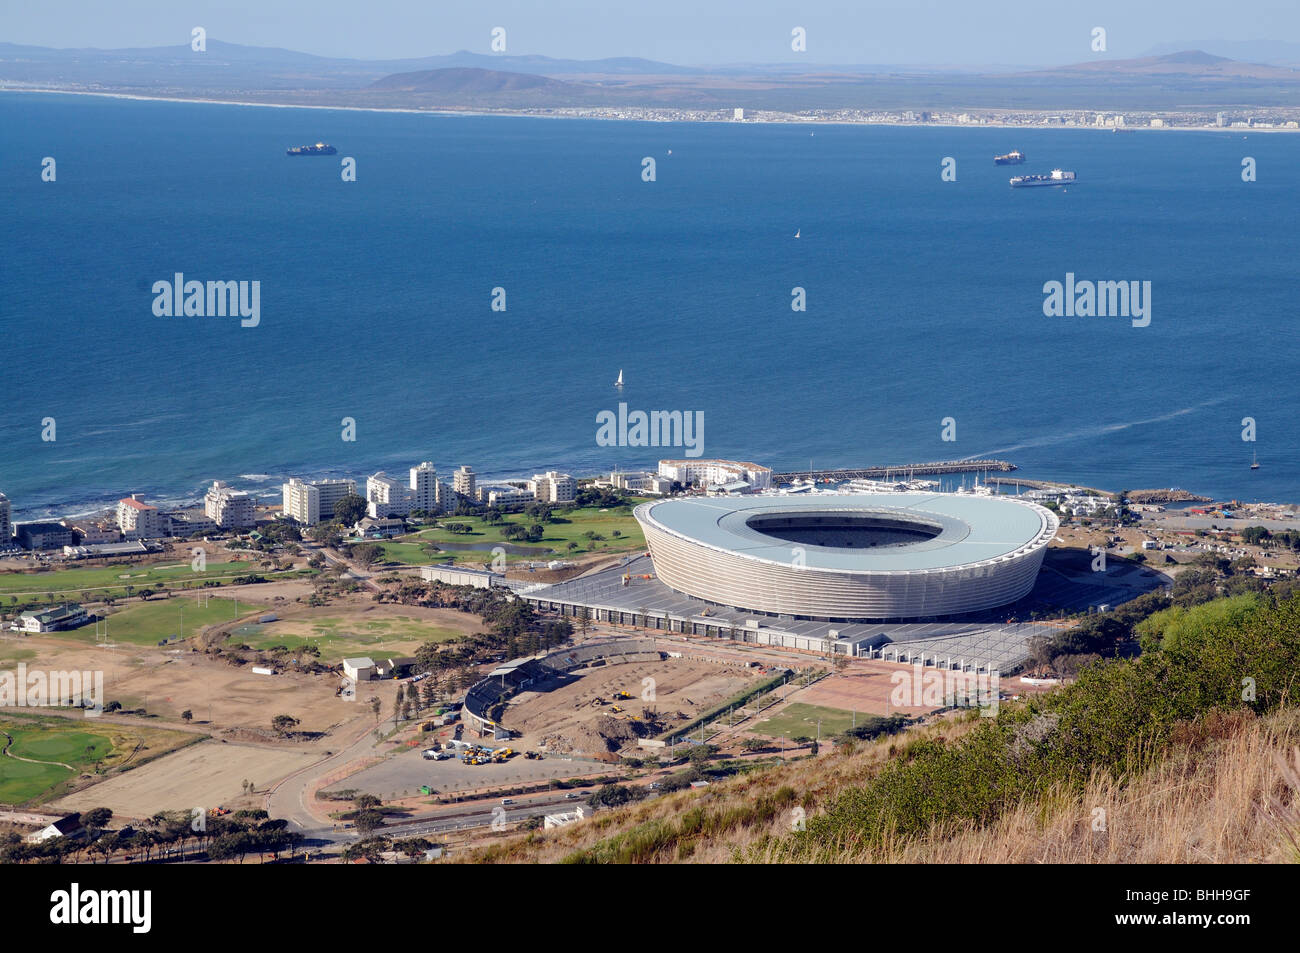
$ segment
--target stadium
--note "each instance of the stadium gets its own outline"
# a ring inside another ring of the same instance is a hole
[[[659,580],[674,591],[718,605],[760,613],[833,621],[904,620],[972,612],[1012,603],[1030,593],[1059,520],[1042,506],[1007,498],[961,494],[884,493],[859,495],[767,496],[675,499],[641,504],[635,509]]]

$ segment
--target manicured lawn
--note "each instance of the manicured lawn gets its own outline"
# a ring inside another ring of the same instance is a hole
[[[632,513],[631,505],[605,509],[590,507],[553,511],[554,522],[544,524],[544,536],[538,543],[506,538],[505,529],[512,524],[531,526],[535,521],[522,514],[507,514],[502,524],[487,524],[479,517],[444,517],[438,525],[391,541],[379,543],[385,550],[384,559],[408,565],[448,561],[484,563],[492,559],[490,548],[479,550],[448,549],[440,553],[431,553],[423,546],[432,543],[504,544],[528,549],[526,553],[507,553],[507,561],[547,560],[593,552],[623,553],[645,548],[644,537]],[[449,523],[460,523],[471,527],[468,533],[452,533],[444,527]],[[585,536],[589,531],[602,539],[592,539]],[[568,543],[576,544],[577,549],[569,550]]]
[[[15,739],[10,751],[17,756],[44,761],[55,761],[73,765],[76,770],[72,771],[55,764],[34,764],[17,760],[6,755],[0,758],[0,803],[22,803],[37,797],[61,782],[89,769],[109,756],[113,749],[111,739],[104,735],[77,730],[64,730],[33,727],[14,721],[0,721],[0,727]],[[7,743],[7,739],[0,737],[0,747]]]
[[[140,589],[167,586],[174,589],[186,584],[194,585],[205,580],[227,579],[253,571],[268,576],[267,570],[249,568],[254,565],[246,561],[222,562],[209,562],[203,572],[194,572],[189,562],[116,566],[104,568],[75,568],[36,573],[0,573],[0,598],[8,605],[72,601],[99,601],[110,595],[119,599],[126,596],[126,587],[130,586],[137,593]]]
[[[854,717],[852,712],[831,708],[800,703],[792,703],[781,713],[760,722],[752,729],[754,733],[776,738],[783,737],[788,739],[801,736],[817,738],[818,719],[821,720],[821,738],[825,739],[853,727]],[[862,725],[870,716],[858,713],[857,722]]]
[[[386,541],[377,541],[384,551],[381,562],[391,562],[403,565],[421,565],[440,560],[438,555],[431,552],[425,544],[418,542]],[[418,537],[408,536],[401,539],[418,539]]]
[[[203,626],[236,618],[236,600],[211,596],[205,598],[206,605],[201,605],[196,595],[186,594],[167,599],[156,599],[145,602],[135,602],[107,616],[108,641],[150,646],[177,634],[183,639],[194,636]],[[69,638],[90,642],[95,640],[95,627],[93,623],[74,630],[56,633],[54,637]],[[247,603],[239,603],[240,614],[253,610],[254,606]]]

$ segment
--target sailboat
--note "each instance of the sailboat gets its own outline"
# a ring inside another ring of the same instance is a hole
[[[617,379],[613,385],[618,388],[622,388],[624,384],[623,370],[620,368]]]
[[[1253,456],[1252,463],[1250,469],[1255,470],[1259,469],[1260,465],[1257,460],[1257,453],[1253,452]]]
[[[800,238],[801,228],[797,229],[795,237],[796,239]]]

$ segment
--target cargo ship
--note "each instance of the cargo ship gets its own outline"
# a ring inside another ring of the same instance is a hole
[[[1012,177],[1009,181],[1012,188],[1028,187],[1059,186],[1073,183],[1076,179],[1076,174],[1072,171],[1063,171],[1059,169],[1053,169],[1050,174],[1038,174]]]
[[[1023,164],[1025,160],[1024,154],[1018,150],[1016,150],[1006,154],[995,156],[994,161],[996,165],[1010,165]]]
[[[306,155],[333,155],[337,153],[336,147],[321,142],[311,145],[287,148],[287,155],[291,156]]]

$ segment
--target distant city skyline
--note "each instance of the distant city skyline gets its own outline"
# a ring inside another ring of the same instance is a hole
[[[684,65],[710,65],[731,63],[904,64],[939,66],[1045,66],[1077,62],[1100,56],[1118,59],[1136,57],[1171,46],[1204,46],[1209,36],[1225,48],[1286,50],[1288,37],[1300,41],[1300,7],[1291,0],[1261,0],[1244,9],[1212,0],[1136,4],[1107,0],[1082,7],[1032,7],[1010,0],[888,0],[863,10],[841,0],[809,0],[799,3],[770,0],[719,0],[705,6],[680,0],[616,9],[601,0],[566,0],[543,7],[521,0],[432,4],[378,0],[362,6],[342,0],[219,0],[178,5],[170,0],[129,0],[111,5],[81,0],[59,6],[57,16],[46,6],[10,7],[0,20],[0,39],[13,43],[64,48],[124,48],[187,44],[192,27],[203,26],[209,38],[253,46],[278,47],[330,57],[386,59],[448,54],[462,49],[488,54],[493,27],[506,29],[506,53],[580,59],[639,57]],[[791,30],[798,25],[807,31],[807,52],[791,50]],[[1106,29],[1106,53],[1092,51],[1092,29]]]

